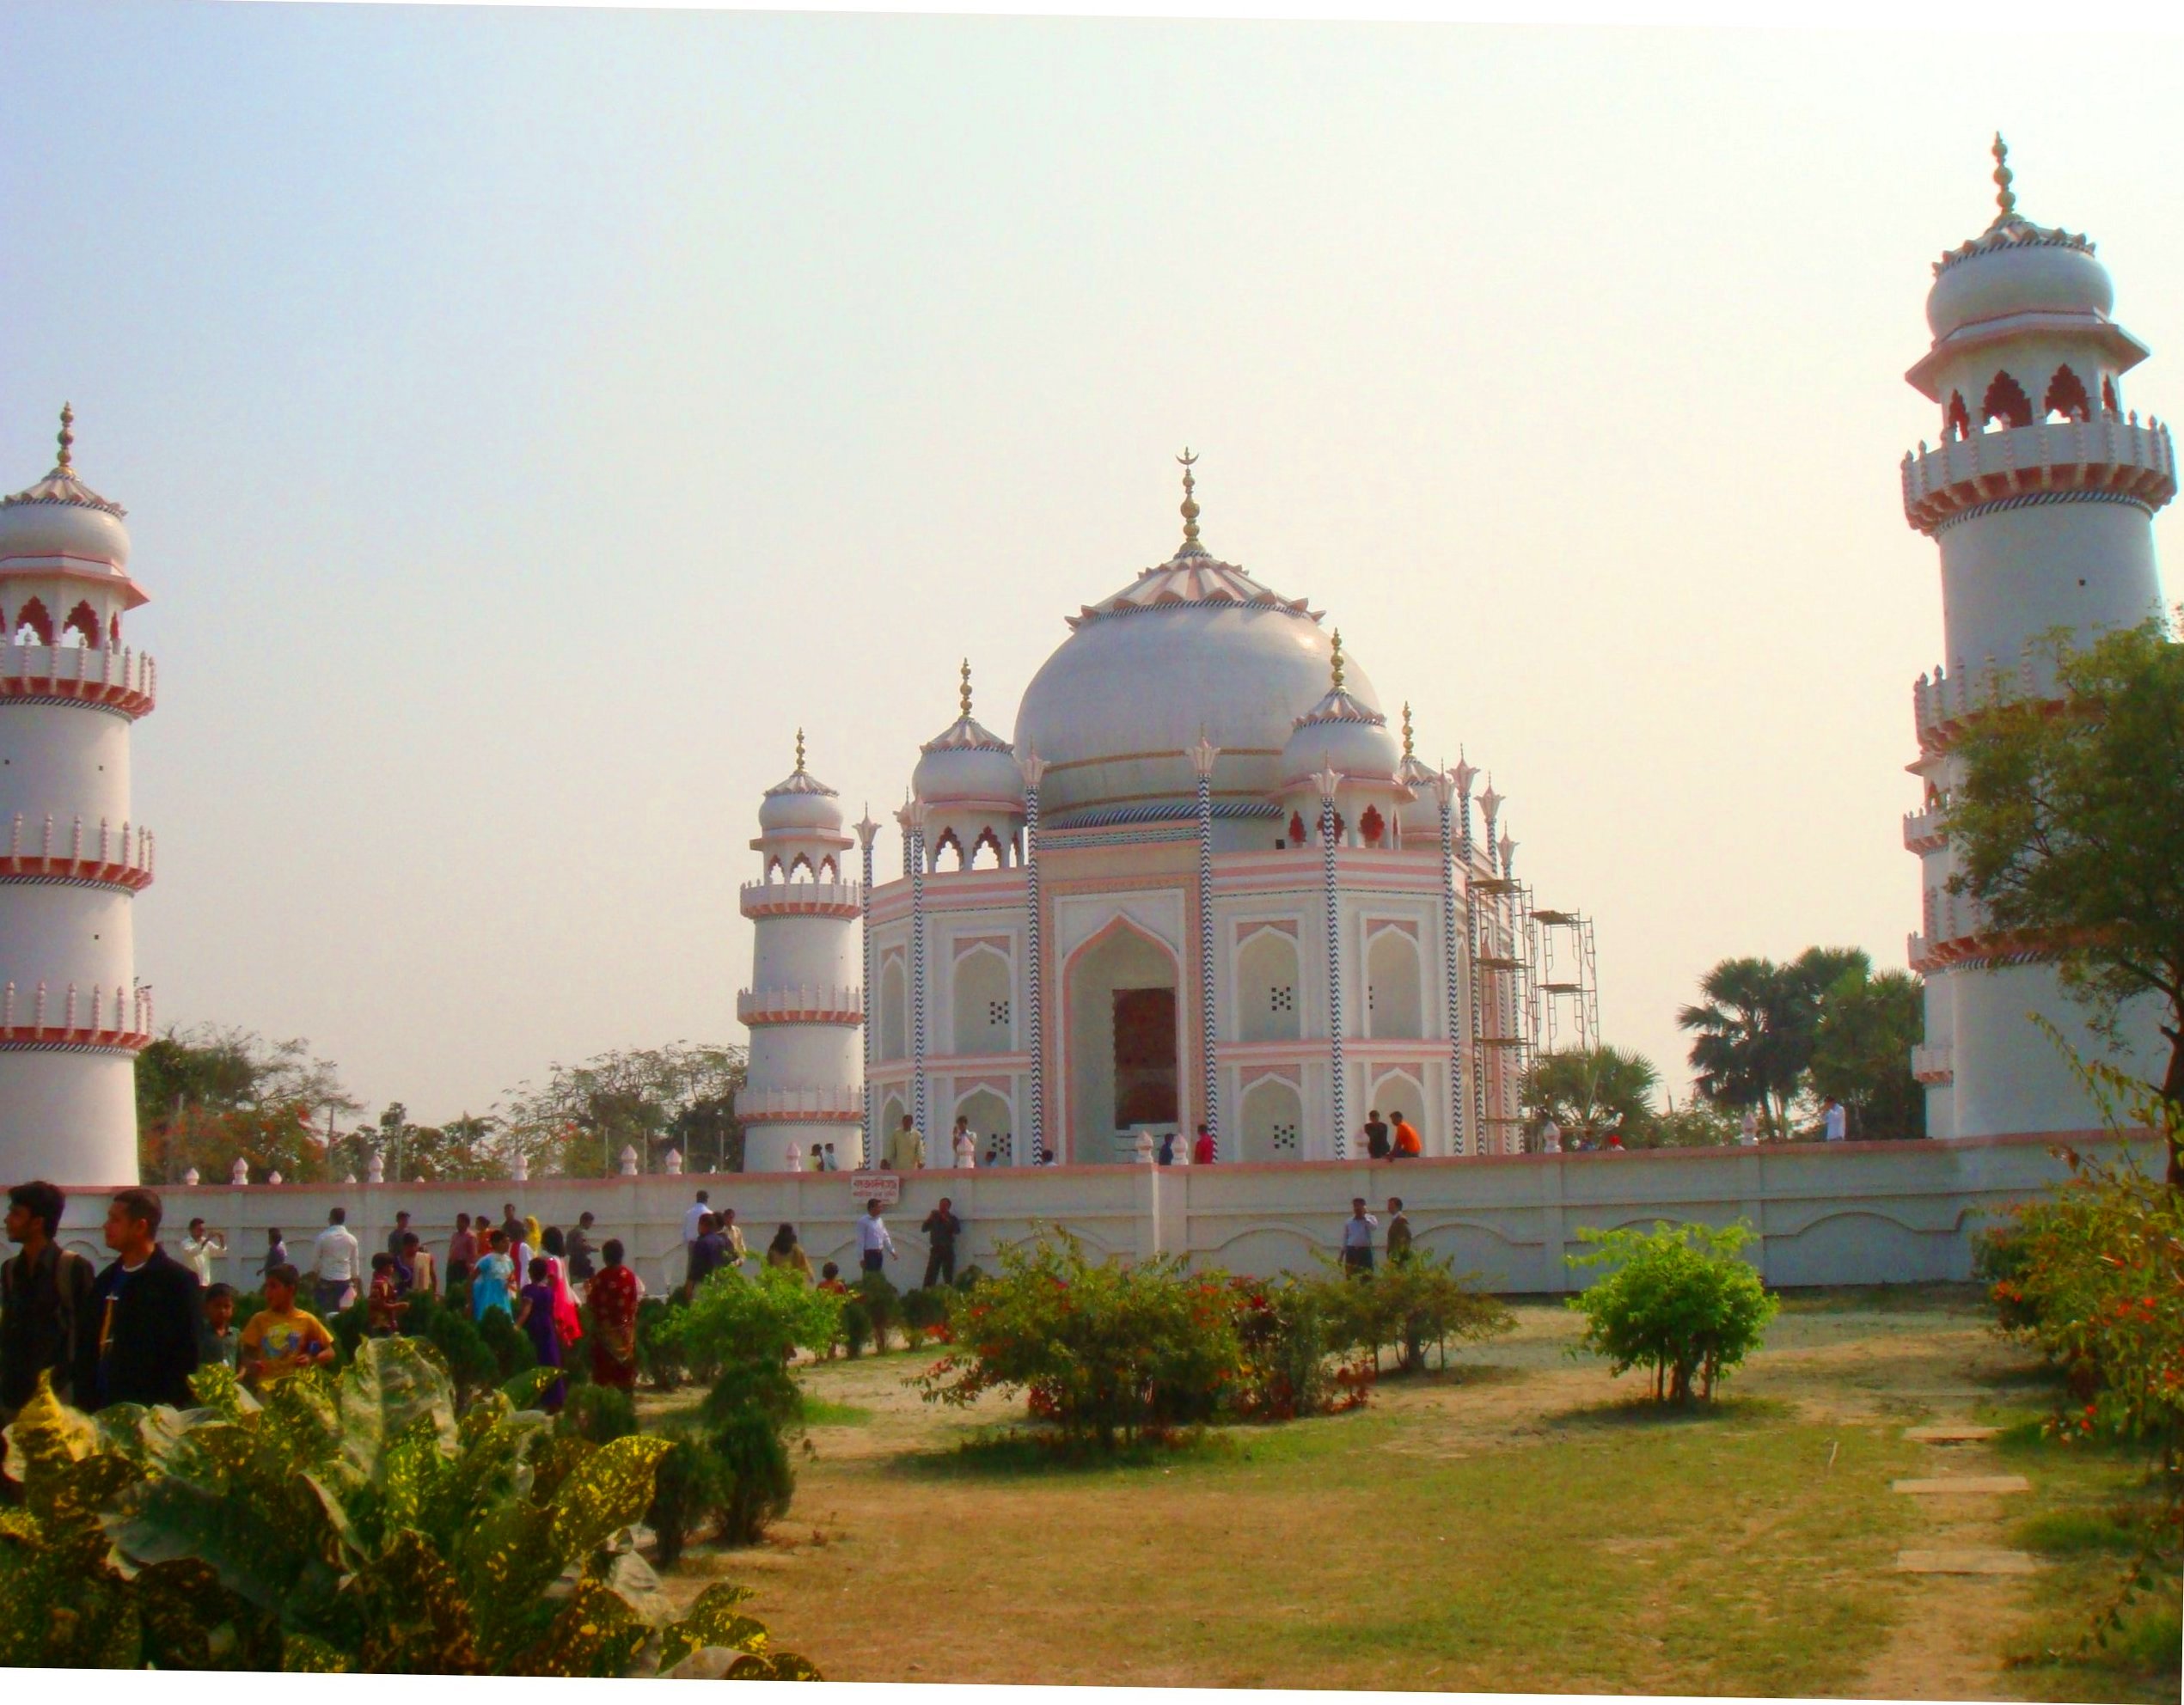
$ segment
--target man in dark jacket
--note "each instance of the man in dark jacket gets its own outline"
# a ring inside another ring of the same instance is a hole
[[[34,1392],[38,1373],[50,1371],[55,1396],[72,1402],[78,1335],[89,1328],[94,1271],[84,1257],[62,1250],[55,1240],[65,1201],[63,1191],[47,1182],[35,1181],[10,1188],[5,1231],[19,1252],[0,1266],[0,1426],[10,1421]]]
[[[162,1207],[156,1192],[132,1187],[115,1193],[109,1204],[104,1238],[119,1258],[99,1275],[91,1292],[89,1321],[80,1336],[76,1400],[80,1408],[94,1410],[120,1402],[192,1406],[187,1380],[198,1366],[201,1302],[199,1279],[192,1269],[166,1255],[156,1242]]]

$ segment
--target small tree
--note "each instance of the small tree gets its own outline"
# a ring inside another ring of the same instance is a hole
[[[1711,1400],[1716,1384],[1757,1348],[1779,1305],[1739,1253],[1754,1235],[1742,1224],[1723,1228],[1658,1222],[1653,1231],[1581,1229],[1579,1238],[1594,1249],[1572,1259],[1579,1265],[1609,1267],[1608,1274],[1567,1305],[1587,1317],[1585,1334],[1572,1353],[1606,1356],[1616,1378],[1634,1366],[1653,1369],[1656,1401]]]
[[[1565,1050],[1544,1055],[1530,1070],[1525,1084],[1525,1104],[1534,1126],[1551,1117],[1567,1135],[1582,1134],[1588,1140],[1603,1138],[1610,1130],[1620,1130],[1627,1144],[1640,1146],[1655,1115],[1652,1098],[1661,1079],[1654,1062],[1634,1052],[1607,1045],[1592,1048]]]
[[[2093,1031],[2113,1045],[2120,1042],[2126,1008],[2149,999],[2163,1009],[2162,1032],[2171,1046],[2158,1092],[2172,1109],[2184,1109],[2184,650],[2155,621],[2078,650],[2056,645],[2061,714],[2038,700],[1993,704],[1974,718],[1952,751],[1963,761],[1963,778],[1946,804],[1946,827],[1961,867],[1950,887],[1977,899],[1997,933],[2031,938],[2056,956],[2063,987],[2086,1008]],[[2184,1190],[2184,1140],[2171,1137],[2167,1174],[2170,1188]]]
[[[1918,1138],[1924,1134],[1924,1092],[1910,1069],[1910,1052],[1923,1035],[1923,994],[1920,979],[1906,972],[1871,974],[1859,967],[1848,971],[1826,990],[1819,1011],[1810,1065],[1810,1085],[1814,1095],[1836,1097],[1845,1108],[1852,1139]]]

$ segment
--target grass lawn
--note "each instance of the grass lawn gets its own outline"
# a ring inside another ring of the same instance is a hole
[[[1520,1305],[1518,1333],[1421,1378],[1384,1379],[1366,1410],[1276,1427],[1221,1429],[1193,1444],[1096,1467],[1055,1464],[1012,1434],[1019,1410],[992,1398],[968,1413],[923,1404],[901,1383],[931,1358],[899,1353],[807,1370],[812,1426],[793,1508],[759,1549],[689,1555],[670,1584],[684,1593],[724,1574],[758,1589],[751,1610],[833,1679],[2008,1698],[2175,1699],[2175,1618],[2132,1632],[2121,1660],[2053,1662],[2041,1653],[2073,1644],[2120,1562],[2115,1522],[2132,1496],[2128,1461],[2021,1439],[1950,1448],[1906,1442],[1902,1429],[1926,1420],[2024,1421],[2047,1400],[2033,1367],[1990,1333],[1976,1292],[1955,1286],[1793,1296],[1758,1357],[1712,1413],[1660,1414],[1598,1365],[1569,1360],[1575,1318],[1555,1304]],[[1901,1548],[1965,1543],[2023,1549],[2043,1560],[2036,1577],[1908,1576],[1893,1568]],[[1957,1473],[2024,1472],[2033,1497],[1919,1499],[1891,1493],[1895,1477]]]

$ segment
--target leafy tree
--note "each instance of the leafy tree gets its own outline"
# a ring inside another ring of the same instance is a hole
[[[443,1126],[421,1126],[410,1120],[405,1103],[395,1101],[383,1110],[375,1124],[362,1126],[334,1143],[329,1163],[337,1172],[366,1176],[372,1158],[378,1158],[389,1181],[414,1179],[468,1181],[508,1176],[511,1158],[503,1142],[503,1126],[497,1114],[463,1115]]]
[[[1678,1023],[1695,1036],[1688,1056],[1700,1094],[1717,1106],[1734,1110],[1755,1108],[1774,1135],[1789,1135],[1790,1108],[1810,1068],[1826,991],[1851,972],[1870,975],[1870,961],[1860,950],[1812,948],[1786,964],[1752,956],[1722,960],[1702,980],[1704,1003],[1682,1009]]]
[[[623,1147],[635,1147],[647,1169],[668,1146],[681,1146],[687,1159],[730,1170],[740,1165],[742,1134],[733,1114],[733,1097],[746,1079],[748,1054],[742,1048],[677,1042],[659,1048],[613,1050],[575,1066],[556,1064],[542,1088],[524,1084],[513,1092],[506,1123],[506,1143],[529,1158],[534,1176],[613,1176]]]
[[[1997,934],[2032,938],[2056,956],[2062,986],[2085,1008],[2095,1035],[2119,1045],[2126,1007],[2144,999],[2159,1004],[2169,1052],[2158,1091],[2171,1108],[2184,1108],[2184,651],[2157,620],[2078,649],[2056,642],[2060,715],[2042,701],[1995,702],[1974,718],[1954,749],[1964,769],[1945,806],[1945,824],[1960,865],[1950,888],[1978,901]],[[2168,1175],[2171,1187],[2184,1190],[2184,1146],[2171,1141]]]
[[[1626,1144],[1641,1144],[1656,1115],[1652,1099],[1661,1082],[1658,1069],[1643,1055],[1609,1045],[1586,1049],[1563,1050],[1540,1057],[1526,1075],[1524,1103],[1533,1129],[1551,1117],[1568,1138],[1576,1134],[1595,1143],[1612,1130],[1620,1130]]]
[[[1909,1069],[1910,1051],[1923,1036],[1923,1000],[1921,980],[1909,973],[1891,971],[1869,975],[1853,969],[1829,987],[1820,1010],[1809,1072],[1814,1094],[1838,1098],[1846,1109],[1850,1136],[1869,1140],[1916,1138],[1924,1135],[1924,1091]]]
[[[1614,1377],[1634,1366],[1652,1368],[1656,1401],[1711,1400],[1717,1384],[1759,1346],[1779,1305],[1739,1252],[1754,1234],[1742,1224],[1720,1228],[1661,1222],[1649,1233],[1628,1227],[1609,1231],[1583,1227],[1578,1236],[1594,1249],[1572,1259],[1575,1264],[1610,1266],[1612,1272],[1566,1305],[1586,1317],[1586,1332],[1572,1354],[1593,1354],[1608,1358]]]
[[[201,1026],[185,1030],[172,1028],[139,1053],[136,1066],[140,1172],[144,1177],[175,1182],[193,1166],[206,1179],[223,1179],[238,1157],[248,1162],[256,1178],[278,1170],[292,1181],[315,1180],[327,1176],[327,1140],[316,1135],[316,1121],[358,1110],[361,1105],[343,1088],[336,1065],[315,1057],[307,1041],[298,1038],[272,1043],[243,1028]]]
[[[1655,1148],[1721,1146],[1734,1144],[1740,1135],[1737,1121],[1730,1115],[1703,1099],[1689,1099],[1679,1106],[1672,1097],[1667,1109],[1655,1116],[1643,1134],[1643,1146]]]

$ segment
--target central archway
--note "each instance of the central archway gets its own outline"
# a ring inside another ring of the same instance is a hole
[[[1102,1164],[1124,1158],[1123,1141],[1135,1126],[1179,1129],[1183,1097],[1178,962],[1172,950],[1129,920],[1119,916],[1071,956],[1067,970],[1065,1026],[1070,1116],[1069,1158],[1080,1164]]]

